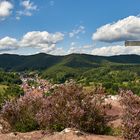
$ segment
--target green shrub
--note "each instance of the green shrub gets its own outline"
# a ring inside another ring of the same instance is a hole
[[[3,104],[7,101],[14,99],[19,98],[19,97],[24,95],[24,91],[17,85],[10,85],[8,86],[3,86],[6,88],[3,88],[3,92],[1,89],[0,94],[0,108],[1,108]]]

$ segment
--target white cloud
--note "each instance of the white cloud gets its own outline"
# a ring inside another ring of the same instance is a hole
[[[56,44],[63,40],[64,39],[64,35],[62,33],[58,32],[51,34],[53,33],[49,33],[46,31],[41,31],[43,32],[37,31],[32,31],[34,32],[29,32],[23,36],[23,37],[20,41],[19,43],[21,47],[32,47],[39,48],[40,50],[40,52],[44,52],[46,53],[53,54],[54,51],[57,50]]]
[[[47,53],[50,53],[56,49],[56,44],[63,40],[64,39],[64,35],[62,33],[58,32],[51,34],[53,33],[49,33],[46,31],[41,31],[43,32],[37,31],[32,31],[34,32],[29,32],[24,35],[20,40],[17,40],[13,38],[7,37],[1,39],[0,42],[0,51],[2,51],[16,49],[26,47],[24,48],[28,47],[37,48]]]
[[[83,53],[90,54],[90,53],[92,46],[93,45],[82,45],[77,42],[71,42],[70,47],[67,52],[67,54],[76,53]]]
[[[69,37],[71,38],[77,36],[78,39],[78,34],[83,33],[84,35],[85,31],[85,27],[84,26],[80,26],[76,29],[72,30],[73,31],[69,33]]]
[[[80,53],[90,54],[92,46],[90,45],[86,45],[82,46],[77,44],[79,43],[73,42],[72,41],[71,46],[67,52],[67,54],[76,53],[82,54]]]
[[[4,20],[6,17],[10,16],[10,15],[12,12],[13,6],[11,2],[7,1],[3,0],[5,1],[0,1],[0,19]]]
[[[90,49],[94,46],[90,45],[84,45],[83,48],[86,49]]]
[[[36,10],[37,8],[36,4],[35,6],[34,3],[29,0],[25,0],[21,2],[21,5],[27,10]]]
[[[50,47],[47,43],[45,47],[42,47],[41,52],[50,53],[52,53],[52,51],[56,50],[56,44],[51,44]]]
[[[130,16],[128,17],[123,19],[116,22],[112,24],[107,24],[97,29],[97,31],[93,34],[92,39],[95,41],[109,42],[113,42],[129,40],[140,40],[140,17],[138,16]]]
[[[16,12],[17,16],[16,14],[16,19],[18,19],[19,20],[21,16],[32,16],[34,10],[35,12],[37,9],[37,5],[36,5],[32,2],[29,0],[23,0],[23,2],[22,0],[20,4],[23,8],[23,10],[20,10]]]
[[[75,53],[82,53],[82,51],[81,47],[70,47],[69,51],[68,49],[68,54]]]
[[[54,46],[54,48],[49,51],[47,50],[49,49],[45,49],[45,48],[41,50],[41,52],[55,55],[66,55],[67,53],[62,47],[58,47]]]
[[[0,51],[14,50],[18,48],[18,43],[16,39],[8,37],[3,37],[5,38],[0,39]]]
[[[94,55],[109,56],[115,55],[126,54],[136,54],[140,55],[140,46],[131,46],[127,47],[119,45],[115,45],[117,46],[110,46],[106,47],[96,48],[92,50],[92,54]]]
[[[53,34],[49,33],[46,31],[41,32],[39,31],[32,31],[34,32],[29,32],[23,36],[22,40],[20,42],[21,46],[26,47],[35,47],[33,46],[37,47],[42,48],[50,46],[57,43],[62,40],[63,40],[64,36],[62,33],[58,32],[57,32]]]

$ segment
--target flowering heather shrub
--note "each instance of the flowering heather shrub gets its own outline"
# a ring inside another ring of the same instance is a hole
[[[43,98],[42,94],[33,94],[29,93],[31,94],[26,94],[18,99],[7,102],[6,103],[3,107],[2,110],[2,114],[3,118],[5,118],[9,123],[14,130],[23,132],[30,131],[37,129],[39,127],[37,122],[35,118],[36,115],[39,109],[43,102]]]
[[[123,135],[126,140],[140,140],[140,97],[137,97],[139,96],[133,94],[131,91],[121,91],[121,95],[122,97],[121,102],[124,108],[123,123]]]
[[[104,91],[100,88],[94,90],[96,91],[89,93],[85,93],[82,87],[76,85],[75,83],[71,82],[72,83],[67,83],[60,86],[49,96],[47,98],[41,107],[39,112],[37,113],[36,118],[41,128],[50,130],[59,131],[63,130],[63,129],[68,127],[75,128],[79,129],[83,131],[92,133],[101,134],[105,133],[107,127],[106,126],[107,120],[106,122],[106,117],[104,109],[105,109],[104,100]]]
[[[3,118],[7,120],[14,130],[23,132],[28,131],[30,131],[40,129],[44,129],[56,131],[60,131],[67,127],[76,128],[83,131],[93,133],[99,134],[103,134],[106,133],[107,129],[106,125],[107,121],[105,111],[106,104],[105,106],[104,102],[104,98],[105,98],[103,89],[99,87],[92,92],[90,93],[86,93],[81,86],[77,86],[75,83],[71,82],[59,86],[56,88],[54,90],[51,94],[47,94],[47,96],[42,94],[26,94],[18,99],[8,102],[3,106],[2,111]]]

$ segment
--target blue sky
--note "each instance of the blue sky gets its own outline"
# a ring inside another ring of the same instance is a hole
[[[133,53],[140,54],[140,47],[136,46],[125,48],[123,44],[125,40],[140,40],[140,16],[139,18],[140,10],[140,0],[115,0],[117,1],[109,0],[14,0],[8,1],[4,0],[0,0],[0,53],[5,53],[32,54],[41,52],[60,55],[71,53],[85,53],[97,55],[112,55]]]

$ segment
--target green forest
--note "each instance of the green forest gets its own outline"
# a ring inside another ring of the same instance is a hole
[[[65,67],[56,67],[52,69],[52,68],[41,73],[41,75],[42,77],[47,79],[54,83],[64,83],[66,80],[73,79],[84,86],[84,87],[91,88],[94,86],[103,86],[108,94],[116,94],[121,89],[126,89],[131,90],[138,95],[140,95],[140,66],[136,65],[122,65],[118,66],[116,65],[112,65],[110,66],[106,66],[97,68],[87,69],[77,69]]]
[[[16,73],[19,73],[24,72],[29,73],[33,71],[38,74],[38,75],[44,79],[46,79],[52,83],[59,84],[59,83],[63,83],[68,80],[73,79],[78,83],[83,85],[85,87],[90,89],[94,86],[103,86],[108,94],[115,94],[121,89],[127,89],[131,90],[138,95],[140,95],[140,56],[138,55],[128,55],[108,56],[110,57],[104,56],[98,56],[83,54],[72,54],[64,56],[55,56],[41,53],[39,54],[27,56],[13,55],[6,54],[0,55],[0,68],[7,72],[9,72],[5,75],[2,71],[0,74],[0,83],[4,85],[6,85],[10,83],[13,84],[19,85],[21,82]]]
[[[0,70],[0,109],[2,106],[6,101],[20,97],[20,95],[23,95],[24,93],[20,86],[20,85],[22,82],[20,79],[20,78],[19,74],[18,74],[14,72],[5,72],[2,70]]]

